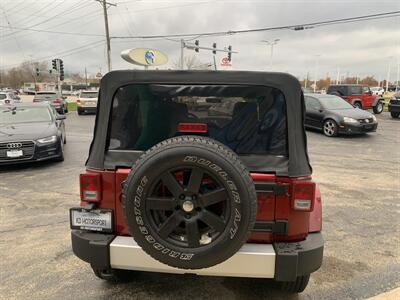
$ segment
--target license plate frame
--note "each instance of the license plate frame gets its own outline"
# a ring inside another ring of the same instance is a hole
[[[112,233],[114,229],[114,217],[112,209],[86,209],[82,207],[76,207],[70,209],[70,225],[71,229],[87,230],[92,231],[108,233]],[[76,220],[79,216],[80,221]]]
[[[23,150],[19,149],[13,149],[11,150],[7,150],[6,152],[6,156],[9,158],[18,158],[23,156]]]

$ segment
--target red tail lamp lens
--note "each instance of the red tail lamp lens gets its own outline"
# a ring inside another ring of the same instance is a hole
[[[203,123],[179,123],[178,126],[178,130],[176,131],[183,133],[207,133],[208,131],[208,125]]]
[[[86,174],[80,174],[80,192],[81,200],[84,201],[93,202],[97,202],[101,201],[101,175],[99,174],[92,173],[88,173]]]
[[[305,181],[306,182],[295,182],[293,183],[292,196],[292,209],[300,211],[312,212],[314,206],[315,192],[316,186],[314,182],[310,181],[309,182]]]
[[[59,104],[62,102],[58,99],[54,99],[56,100],[53,100],[53,103]]]

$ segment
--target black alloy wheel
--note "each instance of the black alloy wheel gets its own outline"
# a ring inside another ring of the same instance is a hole
[[[161,238],[168,240],[171,243],[181,247],[200,247],[208,244],[213,240],[217,239],[224,230],[230,215],[230,208],[228,204],[228,194],[225,188],[216,177],[208,173],[203,169],[199,167],[186,168],[184,167],[166,171],[154,180],[153,186],[149,195],[145,200],[146,212],[152,226]]]

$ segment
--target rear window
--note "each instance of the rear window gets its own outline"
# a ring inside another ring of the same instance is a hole
[[[8,97],[4,94],[0,94],[0,100],[6,99]]]
[[[347,86],[329,86],[328,90],[327,91],[328,94],[336,94],[343,95],[343,96],[347,94],[346,87]]]
[[[82,92],[80,97],[85,98],[96,98],[98,97],[98,93],[96,92]]]
[[[352,95],[361,95],[362,93],[362,87],[360,86],[350,86],[349,89],[349,94]]]
[[[57,98],[58,98],[56,93],[39,93],[34,96],[35,101],[36,100],[53,100]]]
[[[109,132],[108,149],[113,150],[146,150],[163,140],[183,134],[178,131],[178,124],[183,123],[198,123],[207,124],[208,130],[204,135],[208,136],[224,144],[239,154],[270,154],[287,156],[287,140],[286,107],[284,96],[279,90],[267,87],[251,86],[201,85],[176,85],[144,84],[142,85],[131,85],[119,88],[113,99],[113,107]]]

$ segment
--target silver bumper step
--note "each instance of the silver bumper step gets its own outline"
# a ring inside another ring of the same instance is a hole
[[[272,244],[246,244],[233,256],[224,262],[215,266],[209,268],[194,270],[190,270],[180,269],[168,266],[159,262],[148,255],[137,244],[132,237],[117,236],[110,245],[110,263],[112,268],[146,271],[185,274],[192,274],[212,276],[226,276],[241,277],[264,278],[274,278],[275,268],[275,252]]]

